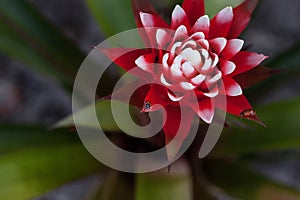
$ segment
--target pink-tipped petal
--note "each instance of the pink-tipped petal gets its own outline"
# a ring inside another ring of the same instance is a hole
[[[195,49],[197,46],[197,45],[196,41],[192,40],[187,40],[189,41],[184,42],[181,48],[183,49],[186,48],[191,48]]]
[[[234,15],[230,31],[229,30],[228,39],[237,38],[247,26],[251,18],[252,13],[254,10],[258,2],[258,0],[245,0],[244,2],[232,10]]]
[[[211,53],[211,57],[213,60],[212,64],[212,68],[217,67],[215,66],[219,63],[219,59],[218,55],[214,54],[216,53]]]
[[[186,13],[189,19],[191,25],[193,25],[199,17],[203,16],[205,11],[205,9],[204,0],[184,0],[183,4],[182,6]]]
[[[202,16],[198,19],[197,20],[191,30],[191,33],[202,32],[203,32],[207,39],[208,37],[209,30],[210,24],[209,17],[207,15],[203,15],[205,16]]]
[[[168,87],[172,86],[171,85],[171,82],[170,84],[162,73],[160,79],[160,80],[162,84]]]
[[[232,58],[231,61],[235,63],[236,67],[235,71],[231,74],[229,75],[232,76],[232,77],[240,74],[255,68],[256,67],[264,60],[269,57],[262,54],[254,53],[256,52],[251,52],[241,51]]]
[[[143,26],[141,22],[140,16],[140,12],[148,13],[159,16],[155,10],[150,3],[146,0],[132,0],[132,4],[133,12],[137,25],[138,28],[144,27]]]
[[[214,115],[215,109],[214,103],[213,99],[209,97],[203,96],[203,93],[200,91],[195,91],[195,94],[201,98],[202,99],[197,102],[193,101],[188,99],[186,99],[185,103],[191,107],[198,117],[202,119],[205,122],[209,124],[211,123]]]
[[[180,85],[180,87],[184,90],[190,91],[196,88],[197,87],[192,84],[188,82],[181,82]]]
[[[143,27],[143,24],[141,20],[140,13],[141,12],[148,13],[156,16],[156,18],[160,18],[159,21],[163,21],[163,20],[158,14],[152,6],[147,0],[132,0],[132,5],[134,17],[137,25],[137,28],[139,28]],[[151,45],[152,44],[147,35],[146,32],[140,29],[139,31],[144,42],[147,46]]]
[[[231,7],[226,7],[217,14],[211,21],[209,35],[210,39],[216,38],[218,37],[222,37],[226,38],[229,32],[232,22],[233,16],[233,12]]]
[[[207,81],[207,85],[209,86],[215,83],[217,83],[217,81],[219,81],[222,77],[222,72],[218,70],[217,70],[216,74],[213,76]]]
[[[161,28],[168,28],[168,26],[159,16],[152,14],[140,12],[140,18],[142,25],[146,28],[142,30],[144,31],[139,31],[143,33],[142,34],[144,41],[145,41],[145,36],[148,40],[148,42],[145,42],[147,44],[152,46],[150,47],[157,47],[156,38],[156,34],[158,27]]]
[[[193,33],[190,37],[191,39],[195,41],[196,40],[205,39],[205,36],[203,32],[195,32],[197,33]]]
[[[242,117],[247,119],[252,120],[264,126],[265,126],[257,116],[255,112],[253,111],[252,107],[244,95],[239,95],[241,96],[234,96],[236,97],[229,96],[225,97],[225,96],[220,97],[215,99],[215,106],[231,114]],[[226,98],[226,102],[222,101]]]
[[[218,38],[216,38],[209,41],[210,44],[212,48],[215,53],[220,54],[223,50],[225,47],[227,43],[227,42],[226,38],[220,37]]]
[[[203,93],[203,95],[207,97],[212,98],[216,97],[219,93],[219,90],[217,86],[214,87],[207,92],[208,93]]]
[[[151,53],[149,54],[145,54],[136,59],[135,64],[140,68],[145,71],[147,71],[151,73],[155,73],[154,64],[155,60],[157,56],[155,54]]]
[[[180,71],[180,66],[176,64],[173,64],[170,69],[170,73],[172,80],[177,81],[175,82],[182,80],[183,76],[181,69]]]
[[[127,71],[128,71],[136,67],[135,60],[136,62],[136,59],[145,54],[148,54],[152,51],[149,49],[135,49],[117,48],[101,48],[100,51],[104,54],[111,60],[118,65]],[[137,72],[139,73],[138,74],[134,74],[146,79],[148,72],[141,70]]]
[[[181,40],[187,37],[188,36],[188,32],[186,27],[184,25],[180,25],[176,30],[173,38],[172,44],[173,44],[177,41]]]
[[[182,71],[185,77],[189,78],[194,76],[195,74],[196,76],[197,71],[195,69],[191,64],[190,62],[186,62],[182,64]]]
[[[216,98],[215,104],[217,105],[215,106],[231,114],[238,116],[240,116],[243,111],[248,109],[252,109],[252,107],[244,95],[239,95],[241,96],[234,96],[236,97],[228,96],[221,96],[218,98]],[[222,101],[226,98],[226,102]]]
[[[145,103],[149,103],[151,106],[144,112],[148,112],[157,110],[161,106],[163,107],[168,105],[173,102],[169,99],[169,98],[167,94],[168,92],[167,88],[162,85],[154,84],[152,84],[144,100]]]
[[[184,96],[177,96],[169,92],[168,93],[168,97],[169,97],[171,101],[177,102],[181,100],[183,97]]]
[[[169,53],[168,53],[164,54],[164,55],[162,59],[163,70],[166,72],[170,71],[169,70],[169,66],[168,61],[169,57]]]
[[[205,122],[209,124],[211,123],[214,115],[215,109],[211,98],[205,98],[205,99],[199,102],[199,110],[197,111],[197,115]]]
[[[140,16],[143,27],[155,27],[164,28],[168,28],[168,26],[166,22],[162,20],[159,16],[152,14],[141,12],[140,11]]]
[[[207,73],[207,70],[208,72],[211,68],[213,62],[211,58],[207,58],[203,66],[199,68],[196,66],[197,68],[196,69],[201,73]],[[203,54],[202,55],[203,57]]]
[[[236,65],[232,62],[227,60],[221,60],[219,63],[219,67],[222,72],[224,75],[228,75],[232,73],[236,69]]]
[[[221,54],[222,58],[229,60],[241,50],[244,43],[244,41],[240,39],[230,39],[232,40],[228,40],[226,46],[222,52]]]
[[[191,48],[187,48],[183,50],[180,54],[181,56],[190,62],[194,66],[199,66],[201,64],[202,60],[201,56],[198,50],[194,50]]]
[[[170,41],[171,43],[172,38],[166,30],[162,29],[158,29],[156,35],[156,40],[159,47],[163,49],[166,49],[166,46],[165,45],[169,43]]]
[[[179,26],[184,25],[188,29],[190,28],[190,24],[188,20],[187,16],[184,10],[178,5],[177,4],[172,13],[171,26],[172,29],[176,30]]]
[[[225,76],[224,75],[222,79],[223,83],[225,92],[227,96],[238,96],[243,94],[242,88],[240,86],[236,81],[229,77]]]
[[[205,80],[206,76],[204,75],[200,74],[191,79],[191,82],[195,85],[199,85]]]
[[[173,161],[182,145],[182,144],[184,140],[188,135],[195,115],[193,111],[189,108],[182,108],[182,109],[178,106],[168,106],[166,107],[165,108],[164,119],[166,119],[165,122],[163,129],[164,130],[166,147],[167,155],[169,161]]]

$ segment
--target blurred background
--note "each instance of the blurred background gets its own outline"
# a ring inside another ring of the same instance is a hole
[[[165,182],[155,175],[140,175],[135,177],[106,169],[86,152],[77,137],[75,132],[64,129],[48,131],[48,127],[71,114],[71,93],[72,81],[77,70],[86,55],[105,38],[122,31],[135,27],[129,0],[63,0],[13,0],[0,2],[0,199],[72,200],[91,199],[162,199],[172,191],[176,200],[181,190],[185,195],[180,199],[192,199],[188,192],[201,199],[270,199],[275,200],[300,199],[300,125],[299,121],[300,105],[300,4],[299,0],[261,0],[248,27],[241,37],[250,49],[270,56],[269,61],[264,64],[272,68],[288,69],[282,73],[247,90],[250,101],[268,127],[264,129],[257,127],[253,129],[233,128],[226,130],[214,154],[201,164],[201,179],[206,181],[197,184],[197,173],[189,172],[190,178],[180,164],[178,174],[166,176]],[[212,16],[225,5],[237,5],[242,1],[206,0],[208,15]],[[176,2],[171,0],[149,0],[159,11],[162,16],[168,17]],[[122,197],[114,197],[113,191],[129,193]],[[235,125],[236,118],[230,118]],[[201,186],[198,192],[192,191]]]

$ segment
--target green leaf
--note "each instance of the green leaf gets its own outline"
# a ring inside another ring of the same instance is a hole
[[[93,104],[85,107],[74,114],[75,116],[73,116],[73,114],[58,122],[53,126],[54,128],[65,127],[73,127],[74,125],[74,117],[77,119],[77,125],[83,127],[98,129],[99,125],[99,120],[101,124],[101,128],[105,131],[118,131],[120,130],[116,124],[110,109],[111,105],[110,101],[106,100],[103,101],[97,101],[96,104]],[[98,117],[98,121],[93,120],[93,116],[92,114],[95,109]],[[118,113],[121,115],[124,113]]]
[[[206,14],[211,18],[215,16],[219,11],[228,6],[235,7],[244,1],[242,0],[225,0],[227,1],[221,0],[204,0],[205,2],[205,14]],[[165,15],[166,11],[167,11],[168,16],[162,16],[167,18],[165,18],[166,21],[170,21],[171,14],[176,4],[181,5],[182,5],[183,1],[184,0],[145,0],[148,1],[156,7],[158,11],[162,11]]]
[[[135,28],[135,22],[133,17],[131,5],[131,1],[129,0],[86,0],[87,3],[98,24],[105,35],[108,37],[130,29]]]
[[[74,119],[76,119],[76,125],[82,127],[95,129],[99,129],[100,124],[102,131],[116,132],[120,132],[121,128],[127,133],[133,136],[140,136],[146,134],[136,130],[136,124],[140,121],[135,119],[146,117],[143,113],[140,113],[140,110],[135,107],[129,105],[125,103],[117,101],[113,101],[113,105],[111,100],[102,100],[95,103],[96,104],[89,105],[83,108],[76,113],[65,118],[53,125],[53,128],[74,127]],[[112,111],[112,105],[114,108],[116,116],[113,116]],[[93,118],[93,112],[96,112],[97,119]],[[117,120],[118,124],[114,121]]]
[[[68,182],[97,172],[103,169],[103,166],[87,152],[77,136],[76,132],[71,132],[64,130],[47,131],[47,129],[40,127],[32,127],[24,126],[14,127],[1,125],[0,128],[0,178],[0,199],[9,199],[20,200],[29,199],[42,194],[52,189]]]
[[[57,78],[65,83],[70,83],[73,79],[84,57],[82,53],[75,44],[63,35],[43,16],[27,1],[23,0],[11,0],[9,1],[0,1],[0,51],[4,54],[12,58],[20,61],[35,69],[49,74]]]
[[[0,156],[9,152],[16,151],[28,148],[38,148],[47,146],[51,147],[55,144],[59,143],[60,144],[69,144],[80,143],[79,139],[76,132],[71,132],[64,130],[60,130],[50,131],[43,127],[19,126],[4,125],[0,125]]]
[[[205,164],[204,172],[205,170],[207,177],[209,181],[217,186],[222,189],[222,191],[236,198],[246,200],[264,200],[268,199],[277,200],[286,199],[295,200],[300,199],[300,192],[296,190],[273,181],[268,178],[261,175],[245,166],[241,164],[219,161],[210,161]]]
[[[138,174],[136,180],[136,196],[135,200],[154,200],[152,199],[161,200],[169,199],[176,200],[188,200],[192,199],[191,193],[192,189],[190,177],[189,172],[187,166],[182,163],[175,163],[172,167],[169,175],[166,168],[161,171],[152,173],[142,174]]]
[[[300,136],[299,132],[300,128],[299,118],[300,106],[300,98],[292,100],[276,103],[259,108],[256,109],[258,114],[263,122],[266,124],[267,128],[261,126],[251,122],[248,127],[238,127],[234,125],[224,129],[221,138],[213,152],[214,155],[220,155],[224,156],[245,154],[257,152],[271,151],[288,149],[299,148],[300,144]]]
[[[65,183],[97,172],[102,168],[99,162],[94,159],[85,149],[82,144],[73,144],[65,145],[53,144],[52,147],[33,148],[6,154],[0,157],[0,199],[10,199],[19,200],[30,199],[46,192]]]
[[[107,175],[104,180],[102,186],[98,192],[93,199],[94,200],[123,200],[134,199],[134,175],[136,174],[124,173],[113,170],[111,170],[111,171],[107,173]]]
[[[216,15],[219,11],[228,6],[235,7],[244,1],[242,0],[226,0],[228,1],[220,0],[205,0],[205,11],[207,15],[211,18]]]

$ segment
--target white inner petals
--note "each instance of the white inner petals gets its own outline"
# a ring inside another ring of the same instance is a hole
[[[208,50],[209,48],[209,42],[205,39],[201,39],[197,41],[204,49]]]
[[[202,16],[192,25],[185,9],[177,5],[172,13],[171,30],[162,28],[158,28],[160,20],[155,17],[155,15],[144,13],[140,13],[141,21],[144,27],[148,27],[155,28],[147,31],[146,32],[151,44],[157,44],[157,49],[150,47],[151,51],[142,55],[138,54],[135,63],[139,70],[143,70],[152,76],[153,80],[158,81],[165,87],[167,95],[165,94],[170,101],[175,102],[181,101],[192,108],[197,115],[207,123],[211,123],[214,116],[215,109],[214,100],[219,94],[229,96],[240,96],[243,92],[241,86],[237,83],[235,79],[227,75],[234,73],[237,67],[233,58],[241,51],[244,41],[239,39],[227,39],[226,36],[220,37],[215,36],[213,31],[214,27],[210,27],[211,21],[207,15]],[[233,10],[230,6],[220,11],[212,21],[219,24],[230,25],[233,18]],[[199,102],[195,104],[192,103],[190,97],[196,94]],[[162,66],[153,65],[153,62],[161,62]]]
[[[236,66],[233,62],[229,61],[224,61],[221,65],[221,69],[225,75],[231,74],[236,68]]]
[[[211,68],[212,64],[212,59],[211,58],[207,58],[203,66],[201,66],[203,67],[199,69],[199,72],[201,72],[205,73],[206,72]]]
[[[185,26],[182,25],[178,27],[173,36],[172,42],[170,43],[168,48],[171,53],[165,53],[162,58],[163,70],[160,79],[161,83],[171,90],[175,88],[176,91],[181,91],[183,95],[186,92],[191,91],[205,83],[204,90],[205,90],[204,95],[208,97],[213,97],[217,96],[219,91],[216,83],[222,78],[222,71],[218,70],[216,67],[219,62],[219,58],[217,54],[210,52],[210,44],[205,38],[205,34],[202,32],[194,32],[189,38],[187,35],[187,30]],[[156,36],[157,42],[161,44],[165,44],[164,38],[167,38],[167,33],[163,30],[158,30]],[[170,93],[168,95],[171,101],[179,101],[182,97],[177,97]],[[220,49],[223,49],[226,43],[223,38],[216,42],[221,42]],[[201,27],[199,23],[197,28],[206,28],[205,26]],[[206,91],[208,87],[213,87],[210,91]],[[207,17],[203,17],[202,20],[205,22]]]
[[[207,15],[203,15],[205,16],[200,17],[196,22],[192,28],[191,32],[192,30],[192,32],[196,32],[203,31],[201,32],[208,31],[210,23],[209,17]]]
[[[169,87],[172,86],[171,83],[168,82],[165,78],[163,74],[162,73],[160,79],[162,83],[162,84]]]
[[[171,53],[174,54],[176,53],[176,49],[180,47],[182,44],[182,42],[177,42],[172,46],[171,51]]]
[[[216,66],[219,62],[219,58],[216,54],[212,53],[212,60],[213,58],[212,68],[216,67]]]
[[[169,68],[168,64],[169,54],[167,53],[163,56],[162,63],[164,72],[167,73],[169,72]]]
[[[195,67],[199,66],[200,65],[202,61],[201,60],[201,56],[198,50],[194,50],[191,48],[187,48],[183,50],[180,54],[181,55]]]
[[[208,92],[203,94],[206,96],[212,98],[217,96],[219,92],[219,90],[217,86],[215,87]]]
[[[178,78],[182,78],[183,76],[182,72],[180,68],[180,65],[177,63],[173,63],[170,69],[170,71],[173,79],[174,78],[176,81]]]
[[[147,70],[147,64],[148,66],[147,60],[146,60],[144,55],[140,56],[139,58],[135,60],[135,64],[139,67],[144,70]]]
[[[195,86],[192,84],[188,82],[181,82],[180,85],[182,88],[182,89],[187,90],[191,90],[195,89]]]
[[[175,102],[181,101],[180,100],[184,97],[182,96],[175,96],[169,92],[168,91],[168,96],[170,99],[171,100]]]
[[[159,47],[163,48],[162,63],[162,69],[158,75],[157,79],[166,87],[169,89],[168,96],[170,100],[176,102],[182,100],[187,92],[198,90],[202,92],[206,97],[215,98],[219,93],[219,83],[224,75],[228,75],[234,71],[236,67],[234,63],[223,58],[219,60],[219,55],[230,57],[240,50],[243,44],[242,40],[233,39],[227,41],[226,38],[216,38],[208,41],[207,38],[209,27],[209,19],[206,15],[197,20],[192,29],[188,31],[185,25],[179,25],[174,33],[170,33],[164,29],[158,29],[155,36],[156,41]],[[228,83],[228,87],[225,87],[226,95],[235,96],[242,94],[242,90],[238,84]],[[147,64],[148,57],[141,56],[134,62],[143,70],[149,71]],[[181,13],[177,7],[177,11],[173,13],[179,19],[181,19]],[[179,96],[175,95],[171,91],[179,92]],[[222,11],[225,13],[231,9],[229,8]],[[201,113],[208,116],[209,114]]]
[[[236,83],[235,83],[231,85],[226,88],[226,94],[230,96],[237,96],[242,95],[242,88]]]
[[[199,85],[200,84],[205,80],[206,76],[201,74],[198,75],[191,79],[191,82],[195,85]]]
[[[217,72],[213,77],[208,80],[208,83],[211,84],[216,82],[220,80],[222,76],[222,75],[221,71],[217,71]]]
[[[225,47],[227,43],[227,42],[226,38],[218,37],[220,38],[217,38],[210,40],[211,45],[212,43],[212,47],[216,52],[217,53],[223,52],[222,51]]]
[[[205,39],[205,36],[203,32],[198,32],[194,33],[194,34],[190,36],[190,39],[195,40]]]
[[[198,115],[202,118],[200,119],[203,119],[206,123],[210,124],[212,121],[214,115],[214,111],[213,109],[205,108],[203,109],[199,109]]]
[[[177,30],[176,29],[175,34],[173,39],[173,43],[177,40],[181,40],[182,38],[187,36],[188,34],[187,28],[183,25],[179,26]]]
[[[194,49],[198,46],[197,45],[196,41],[193,40],[189,40],[183,44],[181,48],[183,49],[187,47],[190,47]]]
[[[156,39],[157,43],[161,48],[164,47],[165,43],[169,42],[165,40],[169,39],[168,38],[168,34],[165,30],[161,29],[158,29],[156,35]]]
[[[191,64],[190,62],[185,62],[182,64],[182,68],[183,74],[184,74],[186,78],[190,78],[190,77],[195,75],[196,74],[196,70],[195,69]]]

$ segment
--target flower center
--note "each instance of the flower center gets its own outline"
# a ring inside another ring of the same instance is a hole
[[[196,33],[191,36],[179,36],[175,34],[172,42],[171,42],[167,52],[163,56],[162,61],[163,67],[163,71],[160,78],[162,83],[173,91],[179,93],[183,95],[188,91],[195,90],[193,89],[199,88],[199,90],[210,94],[212,97],[217,95],[216,91],[212,94],[211,92],[221,78],[222,74],[216,66],[220,60],[217,55],[209,51],[209,44],[202,32],[199,33]]]

